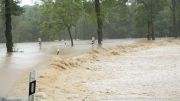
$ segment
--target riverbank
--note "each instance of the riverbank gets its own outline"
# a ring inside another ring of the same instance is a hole
[[[163,97],[168,92],[169,95],[172,95],[168,98],[177,97],[179,90],[179,86],[176,85],[180,82],[172,82],[178,87],[176,90],[172,88],[168,91],[166,89],[161,88],[160,95],[156,94],[154,88],[167,83],[166,87],[175,86],[170,84],[171,76],[174,77],[174,74],[179,75],[177,66],[180,62],[178,60],[175,63],[171,60],[180,59],[180,54],[176,51],[179,49],[180,41],[178,40],[159,40],[157,41],[145,41],[132,44],[128,45],[124,45],[116,46],[109,48],[101,48],[95,49],[91,52],[79,56],[66,58],[62,57],[55,57],[51,63],[47,68],[40,69],[38,70],[37,87],[37,91],[36,98],[40,101],[61,101],[59,100],[68,101],[102,101],[110,99],[131,98],[141,97],[144,98],[158,98]],[[17,83],[17,85],[8,95],[8,97],[26,97],[28,90],[28,78],[27,75],[24,79]],[[167,81],[162,78],[162,76],[167,76],[166,73],[170,73],[170,77]],[[152,78],[154,74],[160,82],[155,82]],[[164,59],[166,57],[163,64],[160,60]],[[140,77],[144,74],[143,78]],[[163,71],[164,74],[160,73]],[[165,66],[165,68],[162,67]]]

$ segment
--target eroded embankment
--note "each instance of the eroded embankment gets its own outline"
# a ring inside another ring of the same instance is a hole
[[[118,55],[125,55],[131,52],[135,52],[141,50],[163,46],[176,44],[180,44],[180,41],[176,40],[168,40],[164,41],[154,41],[156,42],[151,41],[147,41],[142,43],[140,42],[135,44],[124,46],[118,46],[111,48],[105,49],[107,48],[99,48],[95,49],[91,52],[90,53],[75,57],[69,58],[67,58],[55,57],[53,62],[46,68],[42,70],[38,70],[37,87],[37,93],[36,95],[37,99],[44,101],[59,101],[55,99],[61,99],[64,101],[72,100],[70,96],[69,97],[68,93],[75,94],[75,96],[80,97],[79,95],[91,95],[91,92],[89,92],[86,86],[85,81],[98,79],[98,80],[107,78],[106,77],[106,75],[102,68],[101,67],[102,71],[99,72],[95,71],[89,71],[91,66],[84,66],[87,68],[83,69],[84,65],[87,65],[92,64],[96,61],[101,61],[101,59],[109,59],[110,57],[114,57]],[[12,96],[23,97],[27,95],[28,87],[28,81],[27,76],[26,78],[19,82],[18,83],[18,84],[14,89],[8,96]],[[76,82],[82,82],[80,83],[74,83]],[[73,81],[70,80],[73,79]]]

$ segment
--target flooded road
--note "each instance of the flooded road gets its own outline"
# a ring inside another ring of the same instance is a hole
[[[66,59],[62,59],[62,57],[58,57],[46,68],[40,69],[37,71],[39,75],[37,79],[37,86],[36,99],[40,101],[105,101],[180,101],[180,51],[180,40],[173,40],[141,41],[136,43],[131,45],[119,46],[111,48],[100,48],[93,51],[87,54],[71,57]],[[8,95],[8,97],[26,97],[28,90],[27,83],[27,77],[19,82]]]
[[[1,45],[0,56],[0,95],[1,97],[5,96],[5,95],[22,75],[28,70],[33,69],[31,68],[36,68],[42,65],[37,65],[39,64],[43,64],[41,63],[50,60],[51,54],[47,55],[39,50],[39,47],[35,44],[37,43],[21,43],[16,45],[16,48],[18,48],[20,52],[16,52],[11,54],[6,54],[6,50],[3,43],[3,45]]]
[[[5,44],[0,44],[0,97],[4,97],[11,89],[18,80],[21,79],[24,74],[33,69],[43,68],[46,65],[48,65],[52,58],[52,57],[56,56],[56,53],[57,49],[60,49],[60,55],[64,58],[82,54],[91,51],[92,48],[90,39],[86,41],[75,41],[75,47],[73,48],[72,49],[69,45],[69,42],[67,42],[68,44],[65,46],[64,42],[44,42],[42,45],[42,49],[39,49],[38,43],[19,43],[15,44],[15,48],[20,52],[16,52],[12,54],[8,54],[6,53]],[[118,40],[104,40],[104,42],[103,46],[106,47],[110,47],[120,44],[124,45],[131,44],[144,39],[122,39]]]
[[[84,59],[88,60],[84,63],[76,66],[72,65],[68,65],[68,63],[72,63],[72,60],[67,60],[63,61],[61,60],[57,60],[57,64],[62,64],[55,67],[49,67],[45,69],[38,71],[39,75],[38,80],[36,98],[41,101],[179,101],[180,99],[180,51],[180,41],[160,41],[156,42],[152,41],[153,42],[142,43],[140,42],[133,45],[129,45],[124,47],[119,47],[111,49],[98,50],[94,53],[97,57],[93,58],[93,61],[90,57],[94,54],[85,55],[86,57],[81,57],[84,61]],[[24,97],[27,91],[26,85],[24,81],[22,81],[16,87],[9,95],[10,97],[15,95],[18,97]],[[81,59],[76,57],[77,61],[75,62],[81,61]],[[122,54],[114,54],[114,52],[118,52]],[[21,89],[25,89],[22,93]],[[65,63],[67,65],[61,65]],[[64,69],[61,67],[64,66]]]
[[[124,56],[119,56],[108,59],[101,60],[100,62],[95,62],[92,67],[92,68],[97,69],[100,64],[101,64],[101,69],[106,72],[105,73],[107,77],[104,79],[98,80],[94,80],[87,83],[88,87],[93,95],[90,96],[90,98],[94,98],[98,101],[179,101],[180,99],[180,64],[180,46],[178,45],[172,45],[170,46],[166,46],[154,48],[146,50],[142,50],[138,52],[131,53]],[[102,70],[97,70],[100,71]],[[91,100],[86,100],[89,101]]]

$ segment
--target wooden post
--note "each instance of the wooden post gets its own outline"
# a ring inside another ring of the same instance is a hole
[[[29,94],[28,101],[35,101],[34,98],[35,98],[36,84],[36,73],[37,72],[33,71],[31,73],[30,71],[29,82]]]

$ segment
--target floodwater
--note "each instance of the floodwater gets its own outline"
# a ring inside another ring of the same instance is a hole
[[[15,44],[15,49],[19,51],[11,54],[7,54],[6,51],[5,44],[0,44],[0,97],[5,97],[7,93],[8,93],[18,80],[22,78],[22,76],[26,73],[30,73],[27,71],[31,71],[33,69],[43,68],[44,66],[48,65],[52,58],[52,57],[56,56],[57,49],[60,49],[60,55],[65,58],[66,57],[70,57],[75,55],[79,55],[85,53],[86,53],[92,49],[91,42],[92,41],[89,40],[85,41],[75,41],[75,46],[74,48],[70,48],[69,43],[71,42],[67,42],[66,46],[65,43],[66,42],[43,42],[42,45],[42,49],[40,49],[38,43],[19,43]],[[127,44],[131,44],[144,39],[120,39],[118,40],[104,40],[103,45],[105,47],[110,47],[114,46],[118,44],[126,45]]]
[[[91,90],[95,96],[92,96],[98,99],[97,101],[180,101],[180,54],[179,49],[180,51],[180,46],[178,45],[172,45],[170,46],[166,46],[144,50],[143,50],[129,54],[125,56],[118,56],[112,59],[108,60],[103,60],[94,64],[92,67],[100,68],[98,66],[100,63],[102,67],[106,72],[106,75],[108,75],[108,79],[94,81],[92,82],[88,82],[88,85]]]
[[[179,44],[172,43],[174,44],[168,45],[157,44],[158,47],[153,46],[149,49],[141,48],[139,50],[122,55],[110,56],[104,57],[106,56],[102,56],[96,61],[88,62],[77,68],[73,68],[62,71],[56,74],[48,69],[48,72],[44,73],[49,73],[47,78],[45,77],[46,75],[39,79],[39,83],[41,84],[39,92],[35,95],[41,100],[46,101],[180,101],[180,51],[179,53],[180,48]],[[48,84],[43,83],[45,82],[54,80],[52,78],[56,78],[54,83]],[[150,45],[149,43],[145,45]],[[57,71],[57,69],[54,70]]]
[[[86,62],[74,68],[76,66],[65,66],[65,70],[61,68],[62,65],[56,67],[52,67],[44,69],[38,70],[39,75],[37,88],[36,99],[40,101],[180,101],[180,52],[180,41],[171,40],[161,41],[158,40],[157,42],[150,42],[139,44],[142,42],[124,47],[124,50],[121,50],[123,47],[113,48],[113,51],[118,51],[126,54],[107,54],[112,51],[111,49],[107,49],[104,51],[100,49],[98,53],[96,51],[97,57],[91,60],[86,54],[87,58],[81,57],[88,60]],[[24,97],[27,91],[26,87],[26,83],[22,80],[16,87],[9,96]],[[57,64],[63,64],[60,59]],[[52,83],[46,83],[50,81]],[[130,50],[133,48],[134,51]],[[88,54],[91,56],[93,54]]]

